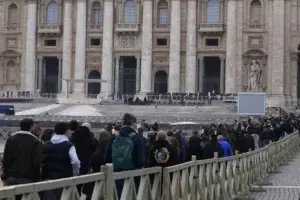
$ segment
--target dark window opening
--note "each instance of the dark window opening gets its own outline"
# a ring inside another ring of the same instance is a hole
[[[157,39],[157,46],[167,46],[167,39]]]
[[[206,46],[218,46],[219,45],[218,42],[219,42],[218,39],[206,39]]]
[[[45,46],[56,46],[56,40],[45,40]]]
[[[93,38],[95,39],[90,39],[90,45],[93,46],[100,46],[101,42],[100,39],[97,39]]]

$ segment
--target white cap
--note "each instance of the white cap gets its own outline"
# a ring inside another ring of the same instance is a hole
[[[91,129],[92,128],[90,123],[85,122],[81,125],[85,127],[87,127],[90,131]]]

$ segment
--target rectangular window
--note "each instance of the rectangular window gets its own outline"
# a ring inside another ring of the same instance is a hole
[[[168,42],[167,44],[167,39],[157,39],[157,46],[167,46]]]
[[[206,46],[218,46],[219,44],[218,45],[219,40],[217,39],[206,39],[205,42]]]
[[[101,44],[101,40],[98,38],[92,38],[94,39],[90,39],[90,45],[93,46],[100,46]]]
[[[56,40],[45,40],[45,41],[44,45],[47,46],[53,47],[56,46]]]
[[[163,25],[169,24],[168,23],[168,8],[159,8],[158,14],[159,16],[158,20],[158,24]]]

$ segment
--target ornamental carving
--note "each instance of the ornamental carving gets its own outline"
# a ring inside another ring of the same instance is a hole
[[[95,63],[100,63],[101,61],[100,55],[98,56],[89,56],[87,60],[87,62],[92,64]]]
[[[262,48],[263,46],[263,40],[262,36],[249,36],[248,40],[248,44],[249,48]]]
[[[163,65],[168,64],[168,57],[156,57],[154,63],[154,64],[159,65]]]
[[[119,39],[119,45],[122,47],[135,47],[136,45],[136,38],[131,36],[121,36]]]

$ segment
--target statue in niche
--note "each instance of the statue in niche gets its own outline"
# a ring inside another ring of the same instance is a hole
[[[250,66],[249,72],[248,87],[250,92],[259,92],[260,88],[262,84],[262,70],[260,66],[256,60],[253,60]]]

